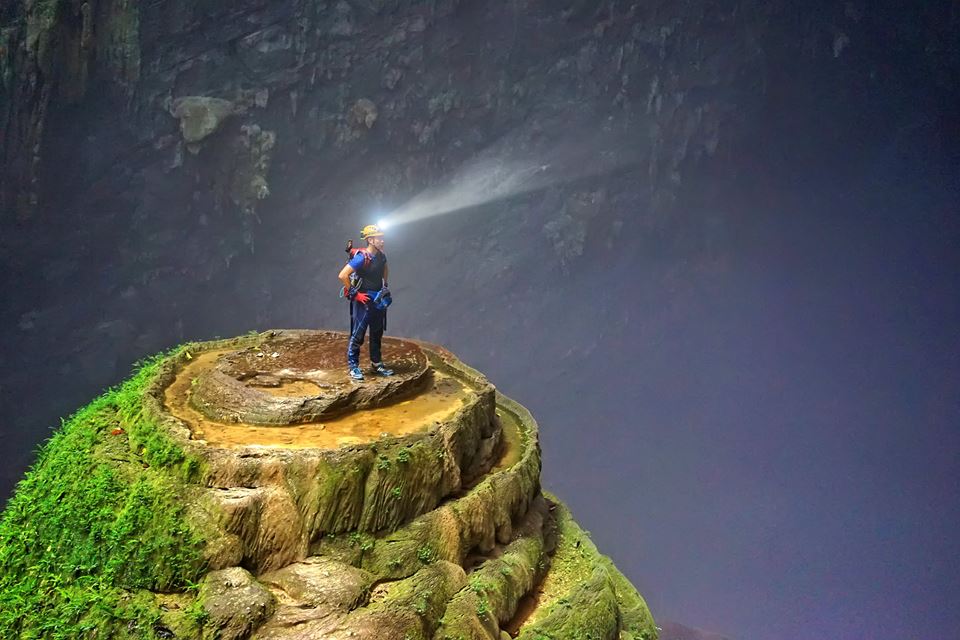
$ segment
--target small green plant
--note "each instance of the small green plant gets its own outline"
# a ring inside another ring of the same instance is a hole
[[[484,597],[480,597],[477,608],[477,615],[482,618],[490,613],[490,606],[488,600]]]
[[[433,548],[429,545],[424,545],[417,549],[417,557],[420,562],[424,564],[431,564],[436,558],[436,554]]]
[[[382,471],[388,470],[391,466],[390,460],[385,456],[381,454],[378,459],[377,468]]]
[[[423,616],[427,612],[429,607],[426,595],[421,595],[418,599],[414,606],[414,610],[418,615]]]
[[[205,609],[201,600],[197,597],[186,610],[187,617],[197,626],[202,627],[208,621],[210,616],[209,612]]]
[[[401,449],[397,455],[397,461],[400,463],[405,464],[409,462],[411,458],[409,449],[403,448],[405,449]]]
[[[482,596],[489,591],[494,590],[494,585],[488,580],[478,575],[474,575],[469,582],[469,588],[477,594]]]
[[[400,499],[402,495],[402,491],[401,487],[397,486],[392,489],[390,493],[392,499],[396,500]]]

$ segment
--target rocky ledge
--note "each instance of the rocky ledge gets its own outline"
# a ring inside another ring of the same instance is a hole
[[[363,409],[381,406],[416,392],[428,381],[429,373],[426,356],[418,346],[408,341],[388,340],[396,376],[375,378],[361,385],[356,384],[346,375],[344,363],[345,340],[342,335],[330,332],[289,332],[275,332],[255,345],[221,354],[212,366],[206,367],[197,375],[190,396],[190,403],[206,416],[214,420],[266,425],[284,425],[309,422]]]
[[[258,639],[365,638],[382,640],[445,639],[652,639],[657,632],[645,603],[633,587],[593,545],[557,499],[541,492],[537,424],[524,408],[502,395],[480,374],[440,347],[396,338],[384,342],[385,359],[395,365],[398,375],[357,384],[345,378],[341,358],[346,335],[320,331],[272,331],[229,340],[186,345],[149,362],[129,381],[77,413],[51,441],[9,505],[0,528],[0,631],[31,638],[53,624],[69,633],[97,627],[111,637]],[[70,574],[70,589],[52,588]]]

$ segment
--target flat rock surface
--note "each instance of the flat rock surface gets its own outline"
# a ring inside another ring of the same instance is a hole
[[[316,557],[308,557],[302,561],[260,576],[260,581],[275,590],[281,603],[302,609],[315,608],[325,604],[348,612],[364,603],[374,578],[363,570],[328,558]]]
[[[357,410],[383,406],[420,391],[429,383],[430,370],[427,357],[417,345],[403,340],[384,338],[384,361],[394,370],[395,375],[388,377],[376,376],[371,370],[363,382],[354,382],[347,374],[345,359],[346,336],[340,333],[313,331],[278,331],[253,346],[219,354],[191,380],[190,405],[205,416],[216,421],[263,425],[294,425],[330,418]]]
[[[218,419],[212,418],[195,408],[193,397],[200,387],[199,379],[223,357],[236,352],[236,348],[196,352],[163,391],[163,409],[189,430],[190,439],[216,449],[244,449],[248,447],[279,449],[336,449],[344,446],[366,444],[380,439],[383,435],[402,436],[425,431],[453,420],[464,407],[476,401],[477,389],[444,368],[431,368],[423,380],[423,386],[413,390],[411,394],[392,396],[393,401],[377,407],[345,412],[339,415],[293,424],[253,424],[231,418]],[[363,384],[378,384],[375,380]]]

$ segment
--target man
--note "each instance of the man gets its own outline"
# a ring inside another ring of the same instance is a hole
[[[354,252],[349,261],[339,273],[339,279],[343,285],[344,295],[350,299],[352,324],[347,353],[349,376],[356,381],[361,381],[365,378],[359,366],[360,347],[363,343],[364,336],[369,326],[370,340],[370,356],[374,372],[382,376],[391,376],[394,372],[383,364],[381,354],[381,341],[385,326],[386,309],[377,307],[373,301],[382,290],[387,288],[388,269],[386,256],[383,252],[385,234],[375,225],[366,225],[361,232],[361,239],[366,240],[367,246]]]

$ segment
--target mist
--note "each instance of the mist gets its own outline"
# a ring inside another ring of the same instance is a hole
[[[614,134],[610,129],[588,128],[586,124],[551,123],[548,130],[517,130],[472,157],[438,185],[425,190],[394,210],[379,217],[386,225],[392,227],[476,207],[525,194],[538,192],[559,185],[568,185],[585,178],[601,176],[630,166],[639,161],[640,149],[617,145]]]

